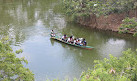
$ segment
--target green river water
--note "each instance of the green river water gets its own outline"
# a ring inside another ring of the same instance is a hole
[[[109,54],[113,54],[112,55],[117,57],[122,56],[121,52],[128,49],[128,48],[132,48],[134,51],[137,47],[137,39],[136,37],[132,37],[132,35],[118,34],[113,32],[107,31],[101,31],[93,29],[89,29],[89,28],[72,23],[68,22],[68,20],[65,16],[62,9],[63,9],[60,0],[0,0],[0,37],[8,35],[11,40],[12,38],[12,46],[14,50],[21,49],[23,49],[23,53],[19,55],[16,56],[20,57],[24,57],[28,60],[29,64],[24,66],[29,68],[35,75],[35,81],[45,81],[47,78],[51,80],[56,79],[58,79],[62,80],[68,77],[71,81],[73,77],[79,78],[83,70],[84,71],[85,71],[89,68],[93,68],[94,64],[94,60],[102,60],[105,58],[109,58]],[[74,47],[55,41],[50,39],[49,32],[50,34],[51,29],[52,29],[56,32],[58,36],[62,36],[63,34],[67,34],[68,36],[73,35],[76,37],[81,37],[85,38],[88,43],[89,47],[90,46],[96,47],[92,50],[87,50]]]

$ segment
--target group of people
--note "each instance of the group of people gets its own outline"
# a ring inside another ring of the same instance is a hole
[[[68,35],[64,34],[61,39],[62,40],[69,43],[82,46],[86,46],[87,44],[86,40],[83,38],[74,38],[74,36],[67,37],[67,36]],[[57,36],[56,35],[52,29],[51,31],[51,36],[53,37]]]
[[[86,40],[83,38],[74,38],[74,36],[67,37],[67,36],[68,35],[64,34],[61,39],[66,42],[73,44],[79,45],[82,46],[86,46],[87,44]]]

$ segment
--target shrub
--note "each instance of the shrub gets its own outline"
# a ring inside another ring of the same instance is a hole
[[[137,66],[137,51],[133,52],[133,51],[130,50],[132,49],[128,49],[128,50],[123,52],[123,56],[119,58],[115,57],[111,55],[110,54],[110,59],[103,58],[105,59],[102,61],[96,60],[95,62],[96,64],[93,70],[90,70],[90,68],[87,72],[83,72],[81,77],[81,81],[133,81],[131,80],[137,81],[137,68],[136,70]]]
[[[135,18],[127,18],[129,17],[126,18],[123,20],[122,21],[121,27],[119,27],[119,32],[128,33],[133,33],[133,36],[136,36],[137,30],[137,19]]]
[[[2,38],[0,41],[0,81],[34,81],[34,74],[27,68],[23,67],[22,62],[23,64],[23,62],[27,64],[28,63],[27,60],[26,60],[23,58],[17,58],[15,54],[10,46],[7,36],[6,38]],[[18,53],[22,52],[22,50],[18,50],[18,51],[15,52]]]

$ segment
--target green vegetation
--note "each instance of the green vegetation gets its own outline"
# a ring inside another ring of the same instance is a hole
[[[122,21],[123,25],[122,23],[120,28],[119,26],[119,32],[122,33],[133,33],[133,36],[137,36],[137,18],[126,18]]]
[[[123,52],[123,56],[122,56],[118,58],[111,55],[109,59],[104,58],[104,60],[102,61],[96,60],[95,63],[94,69],[90,70],[90,69],[87,71],[82,73],[81,77],[81,81],[137,81],[137,58],[137,48],[136,51],[131,51],[133,50],[129,49],[128,50]],[[8,39],[9,38],[2,38],[0,41],[0,81],[34,81],[34,77],[32,72],[28,69],[24,67],[23,67],[22,63],[29,63],[23,58],[17,58],[15,54],[10,46]],[[18,54],[23,51],[21,50],[19,50],[15,52]],[[73,81],[78,81],[75,77]],[[60,81],[58,80],[52,80],[55,81]]]
[[[123,56],[122,56],[118,58],[111,55],[109,59],[104,58],[104,60],[102,61],[96,60],[95,63],[94,69],[90,70],[90,69],[87,71],[82,73],[81,77],[81,81],[137,81],[137,58],[137,50],[135,51],[130,50],[132,49],[128,49],[128,50],[123,52]],[[6,38],[2,38],[0,41],[0,81],[34,81],[34,74],[27,68],[23,67],[22,63],[29,63],[23,58],[17,58],[15,54],[10,46],[7,36]],[[18,54],[22,52],[22,50],[18,50],[17,52],[16,50],[16,54]],[[76,78],[72,81],[79,81]],[[58,80],[52,80],[55,81],[60,81]]]
[[[110,54],[110,59],[106,59],[106,58],[102,61],[95,61],[95,63],[97,63],[94,68],[93,70],[88,70],[87,72],[83,72],[81,77],[82,77],[81,81],[137,81],[137,58],[136,60],[137,56],[137,50],[134,52],[130,50],[132,49],[128,49],[128,50],[123,52],[123,56],[119,58],[115,57],[111,55]]]
[[[137,8],[137,4],[136,0],[63,0],[66,11],[66,14],[72,17],[72,19],[76,21],[78,17],[84,17],[84,18],[88,17],[92,14],[96,15],[97,17],[101,15],[108,15],[112,13],[116,13],[127,12],[127,16],[128,14],[128,12],[129,10]]]
[[[0,81],[34,81],[34,75],[29,69],[24,67],[22,64],[22,63],[26,63],[26,64],[28,63],[27,60],[26,60],[23,58],[17,58],[15,54],[10,46],[9,42],[7,37],[3,38],[0,40]],[[15,52],[18,54],[22,52],[22,51],[23,50],[19,50]]]
[[[127,49],[129,50],[123,52],[123,56],[119,58],[115,57],[111,55],[110,54],[110,59],[103,58],[105,59],[103,61],[97,60],[95,61],[96,65],[95,65],[93,70],[90,70],[90,69],[87,71],[82,73],[81,77],[81,81],[137,81],[137,58],[136,60],[137,56],[137,48],[136,51],[133,52],[131,49]],[[74,81],[80,81],[75,78],[73,80]],[[61,81],[59,80],[52,80],[55,81]],[[66,81],[70,81],[68,80],[63,80]]]

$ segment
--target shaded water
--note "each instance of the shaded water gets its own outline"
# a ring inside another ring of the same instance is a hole
[[[60,79],[69,78],[71,79],[75,77],[79,78],[82,71],[86,71],[88,68],[92,68],[93,66],[93,61],[96,60],[101,60],[104,58],[109,58],[109,54],[113,54],[111,55],[118,57],[122,55],[121,52],[131,47],[134,51],[137,47],[137,38],[133,37],[131,36],[133,35],[120,35],[116,33],[107,31],[92,30],[76,24],[72,23],[68,23],[62,12],[61,7],[60,0],[1,0],[0,3],[0,37],[4,36],[9,35],[10,39],[12,39],[12,46],[14,50],[19,49],[23,49],[23,53],[17,56],[20,57],[24,57],[28,60],[29,64],[24,66],[29,68],[35,75],[35,80],[38,81],[45,81],[47,77],[48,78],[52,80],[53,79],[58,78]],[[60,36],[64,34],[70,35],[74,35],[76,37],[82,37],[86,39],[88,43],[89,46],[92,46],[96,48],[92,50],[86,50],[66,45],[56,41],[50,39],[50,38],[49,34],[51,29],[54,29],[56,33]]]

